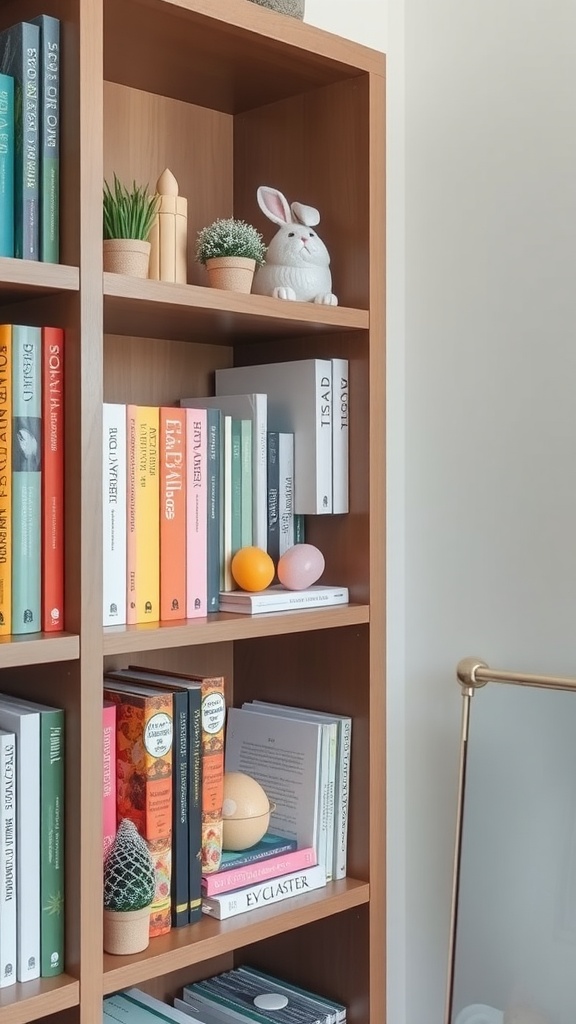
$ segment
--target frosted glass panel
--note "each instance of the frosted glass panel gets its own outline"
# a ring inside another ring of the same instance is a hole
[[[514,685],[489,684],[475,693],[471,705],[460,870],[451,1024],[576,1024],[576,692],[526,688]]]

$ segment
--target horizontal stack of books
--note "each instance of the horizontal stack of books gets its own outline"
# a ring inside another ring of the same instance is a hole
[[[294,544],[304,542],[304,516],[348,511],[348,362],[341,359],[313,359],[216,371],[216,397],[182,398],[180,409],[105,403],[103,418],[104,580],[103,625],[176,620],[201,616],[220,610],[249,614],[347,603],[349,594],[345,587],[319,586],[294,594],[279,585],[261,593],[256,598],[236,590],[231,571],[232,558],[239,549],[253,545],[269,552],[275,564]]]
[[[64,626],[64,331],[60,328],[0,324],[0,635],[63,631]]]
[[[13,257],[57,263],[59,259],[59,176],[60,92],[60,21],[54,17],[41,15],[28,22],[20,22],[0,32],[0,257]]]
[[[346,1024],[347,1017],[346,1006],[333,998],[322,995],[246,965],[242,965],[230,971],[184,986],[181,998],[175,998],[173,1008],[135,987],[106,998],[103,1005],[103,1024],[122,1019],[127,1024],[152,1024],[156,1020],[167,1020],[185,1024],[230,1024],[231,1020],[272,1024]]]
[[[0,693],[0,988],[42,977],[47,978],[62,974],[64,966],[64,711]]]

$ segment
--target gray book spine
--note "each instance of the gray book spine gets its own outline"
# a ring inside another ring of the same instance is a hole
[[[39,258],[39,37],[39,26],[22,21],[0,33],[0,71],[13,77],[15,84],[15,234],[14,245],[16,257],[34,260]]]

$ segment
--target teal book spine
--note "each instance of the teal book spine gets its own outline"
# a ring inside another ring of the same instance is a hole
[[[305,515],[294,513],[294,543],[297,544],[305,543]]]
[[[14,257],[14,252],[14,89],[14,80],[12,76],[0,73],[0,257]]]
[[[248,419],[241,419],[241,547],[251,546],[253,542],[253,524],[252,519],[253,515],[252,492],[253,486],[252,421]]]
[[[58,19],[47,15],[41,15],[30,22],[38,26],[40,34],[39,89],[39,142],[40,164],[39,191],[40,216],[39,229],[39,257],[42,261],[55,263],[59,262],[60,118],[60,23]]]
[[[12,572],[12,633],[17,634],[35,633],[41,630],[41,454],[42,450],[41,391],[41,328],[14,325],[12,331],[13,347],[12,400],[12,489],[13,549]]]
[[[232,418],[232,443],[231,484],[232,506],[231,510],[232,520],[232,557],[242,546],[242,540],[241,523],[242,511],[241,507],[242,491],[241,481],[242,473],[241,444],[241,420]]]
[[[40,935],[41,977],[52,977],[61,974],[64,969],[64,761],[64,711],[60,709],[46,709],[41,711],[40,740],[41,773],[40,778],[41,807],[40,832],[40,888],[41,900]]]
[[[39,106],[39,26],[25,22],[21,22],[0,33],[0,72],[14,77],[15,155],[14,180],[14,256],[37,261],[39,259],[39,133],[38,128]]]
[[[221,496],[221,411],[216,408],[207,408],[207,497],[208,505],[207,528],[207,612],[215,612],[219,610],[220,576],[221,518],[220,506]]]

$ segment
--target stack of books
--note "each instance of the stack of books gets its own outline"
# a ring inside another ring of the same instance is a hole
[[[62,328],[0,324],[0,635],[61,631],[64,627],[64,334]]]
[[[59,261],[59,146],[60,124],[60,21],[54,17],[42,15],[27,22],[20,22],[0,32],[0,256],[55,262]]]
[[[185,1024],[195,1021],[199,1024],[230,1024],[231,1020],[253,1022],[260,1024],[346,1024],[347,1017],[346,1006],[340,1002],[249,966],[243,965],[230,971],[184,986],[181,998],[175,998],[173,1008],[135,987],[105,998],[103,1005],[103,1023],[120,1020],[130,1024],[152,1024],[156,1020],[167,1020]]]
[[[0,693],[0,988],[42,977],[47,978],[62,974],[64,966],[64,711]]]
[[[183,398],[178,409],[105,403],[103,414],[104,586],[103,625],[118,625],[192,618],[220,610],[249,614],[347,603],[349,594],[344,587],[323,586],[292,596],[283,586],[261,594],[257,600],[236,591],[231,571],[232,558],[239,549],[253,545],[268,551],[275,564],[288,549],[304,540],[304,515],[348,512],[348,362],[341,359],[309,359],[286,363],[216,371],[216,396]]]

